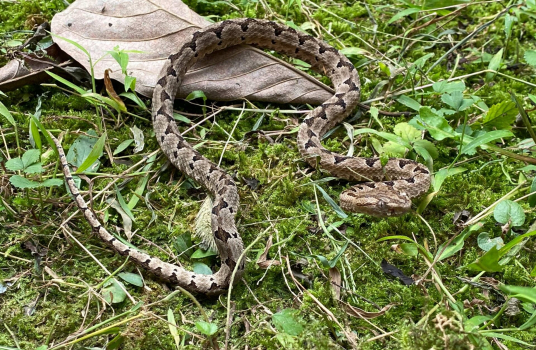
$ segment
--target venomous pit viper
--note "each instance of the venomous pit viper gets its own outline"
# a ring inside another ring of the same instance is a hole
[[[378,216],[400,215],[410,209],[412,199],[428,191],[430,183],[430,174],[427,168],[415,161],[404,159],[390,159],[383,167],[379,158],[358,158],[342,156],[325,149],[320,142],[322,136],[351,113],[360,99],[360,83],[358,73],[350,61],[335,49],[320,40],[283,25],[264,20],[250,19],[233,19],[214,24],[193,34],[191,38],[177,53],[170,56],[160,74],[153,96],[153,123],[155,134],[162,149],[173,165],[203,186],[213,198],[211,218],[212,230],[221,261],[221,268],[212,275],[197,274],[149,255],[126,245],[109,233],[100,223],[75,186],[66,158],[60,143],[54,137],[67,184],[77,205],[98,236],[115,251],[125,256],[160,278],[190,291],[210,295],[220,294],[228,288],[233,270],[237,270],[236,279],[244,272],[244,262],[239,260],[243,250],[243,244],[235,224],[235,216],[239,207],[239,198],[236,185],[230,176],[190,146],[183,138],[173,118],[173,107],[174,97],[186,72],[195,62],[209,53],[239,44],[247,44],[275,51],[310,63],[312,69],[329,77],[335,88],[335,95],[312,111],[305,119],[299,128],[297,143],[301,154],[311,166],[319,166],[333,175],[351,181],[368,181],[345,190],[341,195],[341,207],[346,210]]]

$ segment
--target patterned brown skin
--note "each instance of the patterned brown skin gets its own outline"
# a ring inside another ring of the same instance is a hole
[[[244,260],[239,260],[244,248],[235,224],[235,217],[239,207],[239,198],[236,186],[230,176],[195,150],[183,139],[173,118],[173,100],[187,70],[199,59],[212,52],[240,44],[249,44],[300,59],[310,64],[314,70],[329,77],[335,88],[335,95],[311,112],[300,127],[298,135],[299,151],[313,167],[319,158],[321,167],[335,175],[353,181],[367,180],[384,182],[358,185],[343,192],[341,196],[341,204],[344,209],[376,215],[397,215],[409,210],[413,198],[427,191],[430,182],[428,169],[418,163],[403,159],[391,159],[384,168],[378,158],[352,158],[339,155],[325,149],[320,143],[322,135],[350,114],[360,100],[360,85],[357,71],[348,59],[326,43],[288,27],[271,21],[252,19],[235,19],[217,23],[193,34],[191,40],[182,46],[178,52],[170,56],[160,74],[153,96],[153,126],[158,141],[162,149],[173,165],[203,186],[213,198],[211,221],[212,231],[221,260],[221,268],[214,275],[201,275],[162,261],[125,245],[110,234],[99,222],[85,202],[74,184],[61,144],[55,139],[67,184],[74,197],[76,203],[97,235],[113,249],[122,255],[128,256],[136,263],[160,278],[194,292],[209,295],[219,295],[229,287],[232,272],[236,269],[235,282],[244,272]]]

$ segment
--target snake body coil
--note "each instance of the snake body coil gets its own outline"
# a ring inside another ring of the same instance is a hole
[[[222,293],[229,285],[232,272],[237,268],[237,278],[243,273],[244,263],[238,261],[244,246],[235,225],[235,216],[239,207],[239,198],[236,186],[231,177],[194,149],[183,139],[173,118],[173,101],[186,71],[198,60],[208,54],[234,45],[247,44],[275,51],[310,63],[312,69],[329,77],[335,88],[335,96],[313,110],[300,126],[298,134],[298,146],[303,157],[314,167],[317,163],[331,174],[353,181],[375,181],[354,186],[341,194],[341,205],[344,209],[379,216],[398,215],[410,210],[411,199],[427,191],[430,184],[429,171],[419,163],[404,159],[390,159],[383,167],[379,158],[356,158],[339,155],[325,149],[319,141],[323,135],[352,112],[360,98],[360,85],[358,73],[350,61],[336,50],[322,41],[288,27],[269,21],[253,19],[236,19],[217,23],[194,33],[190,41],[183,45],[177,53],[170,56],[160,74],[153,96],[153,122],[155,134],[164,153],[179,170],[202,185],[214,197],[211,218],[212,230],[221,260],[221,268],[213,275],[196,274],[176,265],[167,263],[127,246],[106,231],[89,208],[75,186],[61,145],[56,140],[65,177],[77,205],[83,213],[97,235],[113,249],[159,277],[193,292],[214,295]]]

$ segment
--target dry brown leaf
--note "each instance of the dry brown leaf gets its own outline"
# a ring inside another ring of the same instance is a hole
[[[138,50],[144,53],[131,53],[127,73],[137,78],[136,91],[150,98],[160,71],[167,57],[178,50],[183,42],[195,31],[210,24],[207,20],[191,10],[179,0],[122,0],[112,1],[78,0],[69,6],[66,10],[55,15],[51,24],[52,32],[57,35],[75,41],[87,50],[96,64],[94,70],[97,79],[103,79],[105,69],[111,69],[110,78],[123,82],[123,77],[120,66],[110,55],[100,59],[117,46],[123,50]],[[184,97],[194,90],[202,90],[209,99],[224,101],[246,98],[250,100],[265,101],[280,103],[301,103],[320,104],[333,95],[332,89],[286,63],[271,56],[260,50],[247,46],[237,46],[209,55],[189,70],[177,96]],[[67,53],[89,70],[88,58],[83,52],[68,42],[55,37],[54,41]]]
[[[336,267],[335,267],[329,269],[330,284],[335,294],[335,298],[336,300],[340,300],[341,292],[341,286],[342,280],[340,272]]]
[[[368,312],[357,307],[351,305],[342,301],[339,302],[343,305],[344,309],[348,315],[355,317],[366,319],[372,319],[383,315],[391,308],[396,304],[391,303],[383,307],[380,311],[376,312]]]
[[[109,76],[110,71],[108,68],[106,71],[105,69],[104,79],[105,87],[108,94],[110,98],[114,100],[120,107],[122,111],[126,111],[126,107],[123,101],[120,97],[116,92],[114,88],[111,80]]]
[[[281,262],[277,260],[267,260],[267,256],[270,248],[271,248],[272,244],[272,235],[270,235],[267,241],[266,246],[264,251],[258,259],[257,261],[257,265],[262,269],[266,269],[270,267],[271,266],[276,266],[281,265]]]
[[[39,57],[34,54],[22,54],[21,57],[12,60],[2,67],[0,67],[0,90],[5,92],[13,90],[26,85],[42,83],[50,79],[50,76],[43,71],[48,70],[64,77],[68,77],[63,68],[73,63],[55,44],[46,49],[47,56],[43,57]],[[53,59],[47,58],[52,56]]]

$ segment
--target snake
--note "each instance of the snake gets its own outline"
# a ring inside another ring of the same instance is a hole
[[[343,210],[377,216],[402,215],[411,209],[411,200],[425,193],[430,185],[430,171],[423,165],[410,159],[394,158],[384,161],[378,157],[363,158],[340,155],[324,148],[321,143],[323,135],[343,120],[354,110],[360,99],[360,82],[358,72],[350,60],[334,48],[321,40],[287,26],[267,20],[244,18],[218,22],[192,34],[176,53],[169,56],[160,73],[154,91],[152,102],[152,117],[154,132],[160,147],[171,163],[185,175],[193,179],[206,189],[212,199],[211,228],[221,262],[219,270],[212,274],[195,273],[177,265],[165,262],[125,243],[108,232],[99,221],[77,189],[60,142],[54,138],[65,180],[75,202],[98,237],[120,255],[125,256],[160,279],[195,293],[217,295],[227,290],[231,284],[243,275],[245,263],[243,258],[244,246],[234,221],[239,208],[239,198],[237,186],[232,177],[185,141],[173,117],[174,98],[186,72],[193,64],[208,54],[231,46],[245,44],[276,52],[307,62],[313,71],[326,75],[334,86],[334,95],[322,104],[312,110],[299,126],[297,138],[298,149],[303,158],[313,167],[319,167],[335,176],[351,181],[362,182],[341,192],[340,201]]]

